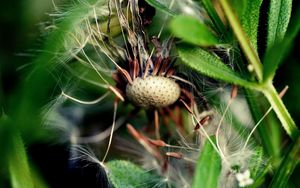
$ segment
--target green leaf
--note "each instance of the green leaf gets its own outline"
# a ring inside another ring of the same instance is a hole
[[[215,36],[205,25],[195,18],[189,16],[185,16],[181,15],[176,17],[172,20],[170,24],[170,28],[172,32],[176,37],[180,38],[184,41],[193,44],[203,46],[209,46],[213,45],[218,44],[218,41]]]
[[[267,41],[267,50],[271,48],[274,44],[277,41],[281,41],[283,38],[287,29],[289,22],[291,14],[292,4],[292,0],[271,0],[270,3],[268,18],[268,22]]]
[[[201,187],[206,188],[217,188],[218,186],[218,177],[220,176],[221,170],[221,159],[219,155],[213,147],[211,143],[207,140],[200,155],[200,157],[197,163],[195,175],[195,177],[193,181],[193,188],[197,188]],[[211,137],[212,140],[215,141],[215,137]]]
[[[50,188],[46,183],[44,179],[38,169],[31,163],[30,164],[32,177],[34,182],[35,188]]]
[[[229,42],[228,32],[224,24],[218,15],[216,11],[214,6],[213,5],[211,0],[202,0],[202,2],[207,12],[213,23],[215,29],[218,33],[220,36],[224,36],[225,40],[228,40]]]
[[[163,4],[156,0],[146,0],[146,2],[155,8],[168,14],[171,16],[175,16],[177,13],[173,11],[167,7]]]
[[[245,1],[245,6],[241,19],[241,24],[245,31],[250,41],[255,49],[257,50],[257,36],[259,19],[260,7],[262,3],[262,0],[254,0],[250,1]]]
[[[279,65],[288,53],[292,47],[297,36],[300,30],[300,11],[296,12],[296,16],[293,18],[286,35],[283,40],[277,41],[274,44],[274,45],[269,48],[266,53],[263,60],[264,64],[263,74],[264,76],[264,81],[266,82],[272,80],[273,80],[276,71]]]
[[[289,183],[289,179],[295,168],[299,163],[300,159],[298,155],[299,155],[300,145],[300,139],[299,134],[297,140],[293,143],[289,151],[284,158],[273,178],[269,187],[272,188],[283,188],[287,187],[288,183]]]
[[[177,46],[179,55],[180,57],[186,65],[203,74],[210,77],[228,82],[234,84],[240,85],[246,87],[255,87],[256,84],[254,84],[245,80],[222,62],[219,58],[204,50],[200,48],[196,47],[192,47],[187,45],[182,44]]]
[[[1,171],[9,174],[10,183],[10,187],[15,188],[34,188],[36,184],[34,180],[35,178],[32,173],[28,160],[24,142],[19,131],[17,130],[15,125],[12,119],[5,115],[0,118],[0,152],[1,160],[0,158]],[[2,172],[1,175],[5,175]],[[0,177],[1,182],[2,177]]]
[[[10,175],[11,184],[13,188],[24,188],[22,187],[31,188],[35,188],[34,183],[32,175],[30,169],[24,144],[21,137],[18,133],[14,133],[13,135],[12,133],[11,144],[11,150],[8,157],[8,164]]]
[[[115,160],[107,163],[108,171],[108,176],[110,180],[115,188],[121,188],[125,187],[127,188],[146,187],[151,187],[155,185],[156,181],[155,182],[156,177],[148,172],[145,171],[136,165],[128,161],[120,160]]]

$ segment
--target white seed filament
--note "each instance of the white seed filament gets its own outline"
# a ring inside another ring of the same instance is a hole
[[[145,78],[142,78],[139,77],[134,80],[132,84],[128,84],[126,88],[126,95],[130,101],[132,101],[135,105],[146,108],[157,107],[155,108],[161,107],[165,107],[170,105],[174,103],[179,98],[180,94],[180,88],[178,84],[172,79],[166,77],[160,76],[149,76]]]

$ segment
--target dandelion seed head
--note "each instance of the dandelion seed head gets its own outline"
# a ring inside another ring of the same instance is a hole
[[[128,84],[126,90],[126,94],[129,99],[137,105],[145,108],[154,107],[165,107],[170,105],[174,103],[179,98],[180,94],[180,89],[179,85],[172,80],[172,79],[160,76],[149,76],[144,79],[142,78],[138,78],[134,80],[132,84]]]
[[[248,111],[241,115],[241,111],[244,107],[244,98],[237,98],[230,108],[230,113],[225,115],[223,121],[222,110],[215,110],[221,106],[210,109],[203,110],[201,105],[202,93],[206,96],[218,97],[218,103],[228,103],[230,93],[224,84],[205,77],[189,69],[174,66],[175,62],[171,54],[172,40],[163,41],[161,45],[158,40],[153,42],[154,46],[153,52],[149,53],[148,46],[149,38],[144,30],[144,25],[139,25],[143,22],[143,18],[140,14],[145,9],[136,11],[133,1],[127,1],[127,8],[120,4],[121,0],[110,5],[116,9],[109,10],[107,4],[94,4],[86,16],[75,26],[75,30],[68,34],[65,40],[65,52],[61,54],[60,62],[73,76],[87,83],[100,87],[109,93],[123,98],[126,104],[130,103],[134,106],[149,113],[153,107],[160,115],[156,125],[164,124],[171,127],[162,138],[169,134],[165,143],[174,143],[159,147],[150,145],[146,140],[142,140],[144,148],[131,141],[123,140],[111,146],[123,147],[123,153],[133,153],[135,161],[147,170],[156,172],[161,178],[157,185],[171,185],[177,187],[191,187],[195,166],[205,142],[210,136],[217,135],[221,146],[218,152],[222,154],[222,173],[219,183],[223,185],[232,185],[236,179],[231,167],[235,165],[242,169],[248,169],[248,162],[253,156],[253,151],[251,147],[243,147],[245,143],[233,125],[231,116],[239,116],[239,122],[250,121]],[[77,128],[76,122],[69,121],[58,109],[52,107],[53,111],[52,121],[58,120],[54,124],[65,124],[66,131],[72,144],[98,142],[109,136],[114,130],[105,130],[103,134],[93,135],[86,138],[80,138],[82,132]],[[184,12],[190,15],[198,15],[200,20],[204,18],[200,8],[191,0],[166,2],[168,7],[174,4],[174,10]],[[116,40],[107,33],[107,22],[102,23],[102,16],[106,18],[110,14],[110,21],[114,23],[113,27],[120,27],[122,36]],[[181,116],[183,108],[176,103],[179,98],[188,99],[186,103],[196,115],[188,117],[186,122]],[[82,159],[84,155],[92,162],[105,166],[103,162],[99,161],[95,156],[83,149],[75,149],[73,153],[75,157]],[[218,52],[230,56],[232,49],[230,47],[216,48]],[[152,132],[144,131],[142,139],[152,138]],[[209,115],[209,120],[200,126],[199,121]],[[122,123],[118,124],[114,114],[113,127],[119,127]],[[72,65],[79,64],[85,71],[77,70]],[[98,79],[89,77],[92,70]],[[181,157],[176,158],[166,155],[172,153]],[[216,135],[216,130],[220,122],[220,132]],[[197,131],[193,130],[198,124],[201,128]],[[130,18],[125,14],[131,11]],[[71,94],[64,98],[72,99]],[[175,113],[175,108],[179,109],[179,113]],[[227,57],[232,61],[234,57]],[[149,125],[144,129],[151,129]],[[84,102],[85,101],[76,99],[76,101]],[[199,130],[204,129],[206,134]],[[172,135],[177,131],[178,135]],[[182,93],[185,88],[186,94]],[[86,105],[92,102],[85,102]],[[150,23],[151,19],[146,21]]]

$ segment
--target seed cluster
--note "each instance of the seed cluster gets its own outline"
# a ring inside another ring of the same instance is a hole
[[[173,80],[169,78],[161,76],[149,76],[145,78],[143,78],[137,77],[133,82],[132,84],[128,84],[126,88],[126,95],[130,101],[132,101],[135,105],[146,108],[157,107],[165,107],[170,105],[174,103],[179,98],[181,90],[180,89],[179,85]]]

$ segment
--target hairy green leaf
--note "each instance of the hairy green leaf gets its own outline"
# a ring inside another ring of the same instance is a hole
[[[193,47],[186,45],[182,44],[177,46],[179,55],[180,57],[186,65],[205,75],[210,77],[228,82],[246,87],[253,87],[254,84],[245,80],[226,65],[217,57],[210,53],[198,47]]]
[[[283,40],[277,41],[274,44],[274,45],[269,48],[266,53],[263,60],[264,64],[263,74],[265,82],[271,80],[272,80],[279,65],[288,53],[293,45],[296,37],[298,34],[300,30],[300,11],[296,12],[296,16],[293,18],[286,35]]]
[[[241,23],[250,41],[255,49],[257,50],[257,36],[259,19],[260,7],[262,3],[262,0],[253,0],[251,1],[246,1],[245,8],[241,18]]]
[[[116,160],[107,163],[108,171],[108,175],[110,180],[115,188],[122,188],[124,187],[129,188],[133,188],[141,186],[146,187],[152,187],[155,183],[155,176],[141,169],[141,168],[134,164],[128,161],[120,160]]]
[[[221,159],[219,155],[213,147],[211,143],[207,140],[200,155],[200,157],[197,163],[197,165],[195,175],[193,182],[193,188],[197,188],[201,187],[205,188],[206,187],[213,188],[217,188],[218,186],[218,179],[220,175],[221,171]],[[213,141],[215,141],[215,137],[211,137]]]
[[[175,16],[176,14],[177,13],[173,11],[167,7],[163,4],[156,0],[146,0],[147,4],[148,3],[155,8],[164,12],[172,16]]]
[[[287,29],[289,22],[291,14],[292,4],[292,0],[271,0],[270,3],[268,18],[268,22],[267,41],[267,49],[269,49],[273,46],[276,41],[281,41],[283,38]]]
[[[176,37],[180,38],[184,41],[193,44],[203,46],[208,46],[218,44],[218,41],[213,33],[202,23],[198,20],[192,17],[188,16],[185,16],[181,15],[183,16],[178,16],[173,19],[170,24],[170,28],[172,32]]]

